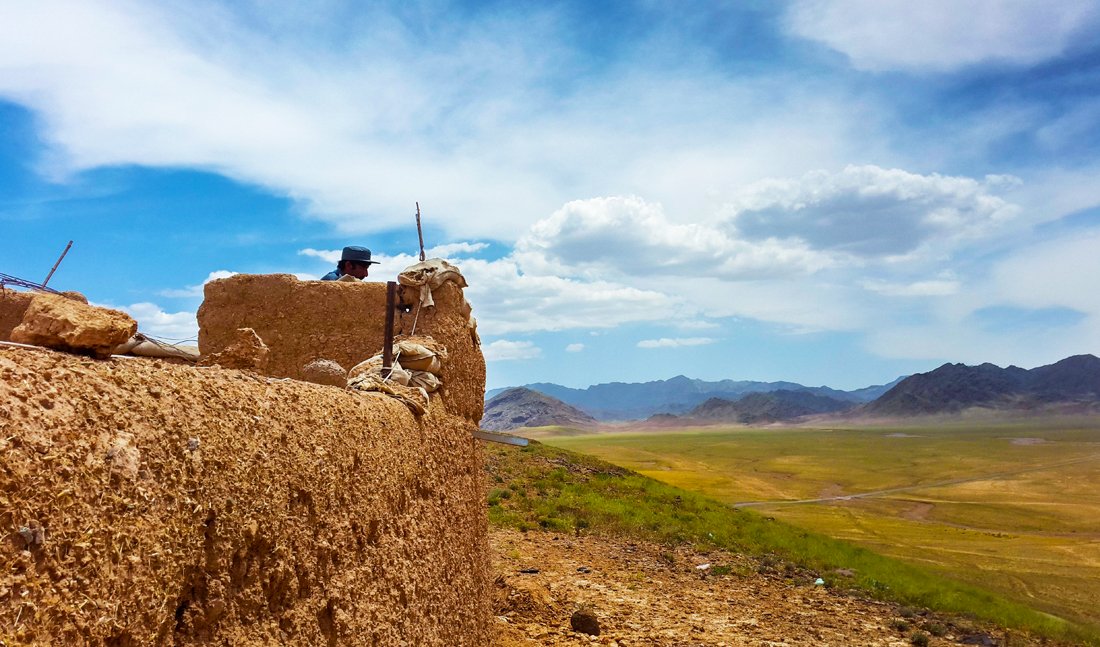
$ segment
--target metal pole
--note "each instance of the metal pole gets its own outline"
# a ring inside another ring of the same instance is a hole
[[[388,281],[387,287],[386,312],[384,334],[383,363],[381,373],[383,379],[389,379],[392,369],[393,357],[394,317],[397,284],[393,281]]]
[[[73,244],[71,239],[57,261],[53,266],[50,271],[45,280],[43,281],[42,286],[45,287],[48,282],[53,275],[59,265]]]
[[[416,205],[416,221],[420,248],[419,259],[422,262],[426,260],[421,223],[421,218],[419,204],[417,200]]]

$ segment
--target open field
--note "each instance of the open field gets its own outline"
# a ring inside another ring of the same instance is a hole
[[[864,545],[878,552],[937,569],[951,577],[985,587],[1049,613],[1100,627],[1100,504],[1100,419],[1013,423],[829,429],[735,427],[571,435],[540,434],[544,442],[599,457],[676,486],[695,491],[731,504],[747,504],[759,511],[818,532]]]

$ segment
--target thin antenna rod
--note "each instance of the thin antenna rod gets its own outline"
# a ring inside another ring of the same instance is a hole
[[[42,284],[42,287],[46,287],[47,283],[53,275],[59,265],[62,261],[73,244],[73,240],[70,240],[61,255],[57,261],[53,266],[45,279]]]
[[[426,260],[421,222],[421,217],[419,204],[417,200],[416,205],[416,222],[417,226],[420,250],[419,259],[422,262]]]

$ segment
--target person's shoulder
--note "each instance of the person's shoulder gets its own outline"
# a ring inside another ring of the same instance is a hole
[[[332,271],[327,274],[323,276],[320,280],[325,281],[334,281],[339,279],[340,275],[336,271]]]

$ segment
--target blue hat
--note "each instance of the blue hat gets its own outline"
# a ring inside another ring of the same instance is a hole
[[[371,251],[365,247],[357,246],[348,246],[343,248],[341,261],[353,261],[371,264],[379,264],[379,262],[371,260]]]

